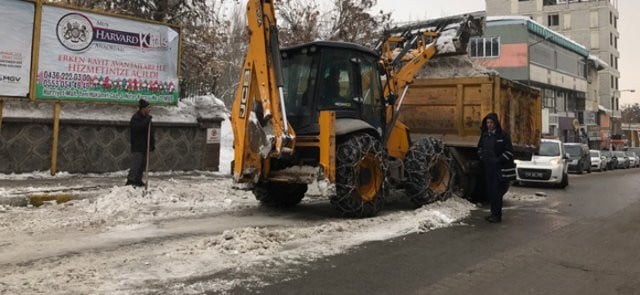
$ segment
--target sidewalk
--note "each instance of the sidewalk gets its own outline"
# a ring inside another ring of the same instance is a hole
[[[80,174],[74,174],[72,175],[63,173],[54,177],[45,175],[44,173],[36,175],[29,174],[21,175],[4,175],[0,176],[0,205],[13,206],[26,206],[30,205],[38,206],[47,201],[65,202],[70,200],[96,197],[100,192],[115,186],[123,186],[126,181],[126,173],[122,171],[103,175],[95,174],[86,175]],[[215,172],[199,171],[187,172],[168,172],[152,173],[149,177],[149,185],[152,186],[155,181],[168,179],[172,178],[177,179],[195,179],[202,177],[225,178],[230,176]]]

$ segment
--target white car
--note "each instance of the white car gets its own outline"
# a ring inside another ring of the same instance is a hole
[[[603,156],[599,150],[590,150],[591,164],[592,169],[596,169],[600,172],[605,171],[607,167],[607,161],[606,157]]]
[[[558,187],[564,188],[569,184],[568,173],[568,166],[567,155],[562,142],[555,139],[542,139],[540,145],[538,152],[533,155],[531,161],[516,161],[516,171],[517,181],[519,184],[536,183],[541,183],[552,184]]]
[[[636,157],[635,153],[628,151],[626,151],[625,154],[629,159],[629,166],[630,168],[634,168],[637,167],[638,163],[638,161]]]

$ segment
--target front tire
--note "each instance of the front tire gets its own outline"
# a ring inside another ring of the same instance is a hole
[[[271,182],[257,184],[253,191],[253,193],[257,200],[266,206],[284,208],[292,207],[298,204],[303,198],[308,188],[306,184]]]
[[[444,200],[450,197],[452,193],[455,176],[452,167],[452,160],[448,153],[447,149],[441,141],[434,138],[426,138],[415,143],[410,149],[405,159],[405,175],[407,180],[406,189],[407,194],[415,205],[420,206],[440,200]]]
[[[336,195],[331,197],[331,204],[344,216],[360,218],[375,216],[382,208],[385,202],[383,190],[387,171],[384,150],[380,140],[368,134],[355,134],[337,145],[336,152]]]
[[[567,173],[563,173],[562,176],[563,178],[558,187],[563,189],[567,187],[569,184],[569,177]]]

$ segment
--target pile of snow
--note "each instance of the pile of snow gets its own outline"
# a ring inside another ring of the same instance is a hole
[[[474,62],[467,54],[463,55],[447,56],[438,56],[430,60],[423,70],[417,75],[417,78],[430,79],[445,78],[468,77],[477,77],[494,76],[499,74],[497,71],[486,68]]]
[[[110,188],[98,189],[91,192],[94,197],[58,204],[52,203],[40,208],[11,207],[0,221],[0,230],[19,231],[44,231],[56,227],[60,228],[102,225],[113,226],[123,223],[130,224],[144,223],[154,219],[177,218],[195,216],[208,212],[224,212],[259,206],[250,192],[233,190],[231,186],[231,180],[227,178],[201,176],[190,179],[180,179],[156,180],[146,194],[142,188],[136,188],[129,186],[114,186]],[[48,189],[55,189],[60,186],[53,186]],[[67,191],[74,190],[71,186]]]
[[[219,99],[212,95],[188,98],[181,101],[175,106],[153,106],[152,113],[155,122],[170,123],[196,123],[198,118],[211,119],[224,119],[228,112],[223,102]],[[60,116],[61,120],[113,121],[120,122],[128,122],[137,109],[137,105],[120,105],[100,104],[78,103],[62,103]],[[53,119],[53,104],[49,102],[31,102],[27,100],[9,100],[5,102],[3,118]]]

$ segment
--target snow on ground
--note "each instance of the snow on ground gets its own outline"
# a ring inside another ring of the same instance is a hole
[[[519,192],[510,191],[505,194],[504,199],[505,200],[517,201],[532,202],[539,202],[549,199],[545,196],[538,196],[534,194],[527,194]]]
[[[377,217],[365,219],[338,219],[325,198],[310,196],[297,208],[286,212],[261,207],[249,192],[232,190],[230,178],[203,176],[157,180],[146,195],[142,189],[118,186],[95,191],[97,197],[60,204],[50,204],[37,208],[2,207],[0,211],[0,261],[1,293],[74,293],[115,293],[163,292],[168,289],[177,294],[198,293],[205,289],[222,292],[238,285],[260,286],[269,280],[263,276],[264,269],[280,268],[284,271],[296,265],[347,251],[353,247],[369,241],[384,240],[412,233],[420,233],[455,224],[468,215],[475,206],[457,197],[415,210],[385,210]],[[241,279],[223,277],[227,273],[245,273]],[[318,210],[327,216],[305,216],[305,212],[314,212]],[[213,277],[204,281],[190,279],[208,275]],[[143,240],[130,241],[132,237]]]

